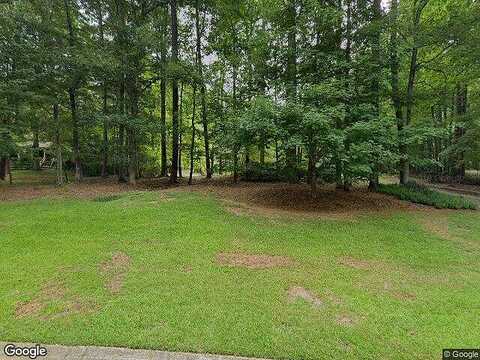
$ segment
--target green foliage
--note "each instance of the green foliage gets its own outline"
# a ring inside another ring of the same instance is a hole
[[[379,185],[378,191],[387,194],[392,195],[402,200],[410,201],[416,203],[432,206],[441,209],[469,209],[473,210],[478,207],[471,201],[462,197],[438,192],[427,188],[427,187],[412,182],[406,185],[398,185],[394,184],[384,185],[385,184]]]

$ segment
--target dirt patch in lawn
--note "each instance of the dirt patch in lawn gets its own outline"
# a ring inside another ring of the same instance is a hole
[[[67,316],[68,315],[76,313],[87,313],[92,311],[96,308],[94,305],[75,296],[68,296],[66,288],[62,283],[53,281],[47,284],[29,301],[17,303],[15,311],[15,317],[19,319],[27,317],[34,317],[43,320],[49,320]],[[58,304],[58,310],[48,314],[44,314],[45,311],[50,304]]]
[[[295,265],[294,261],[291,258],[283,256],[275,256],[260,254],[231,253],[219,253],[216,257],[217,263],[224,266],[241,267],[252,269],[264,269],[280,267],[287,267]]]
[[[111,294],[119,294],[123,286],[125,277],[128,271],[130,264],[130,257],[126,254],[120,251],[116,251],[118,252],[113,253],[111,259],[105,261],[100,264],[100,269],[101,273],[105,276],[105,286]]]
[[[288,298],[290,302],[294,302],[298,299],[302,299],[307,302],[311,304],[312,306],[317,308],[322,306],[323,302],[316,296],[311,291],[299,286],[293,286],[295,287],[291,287],[288,291]]]
[[[380,261],[369,260],[359,259],[351,257],[344,257],[339,260],[339,263],[347,267],[348,267],[360,270],[378,270],[387,268],[388,266],[387,264]]]
[[[392,292],[391,293],[391,297],[392,296],[396,299],[404,301],[411,301],[416,300],[416,295],[412,293],[401,291],[394,291]]]
[[[423,228],[428,232],[438,236],[446,240],[452,240],[453,238],[449,231],[448,218],[445,214],[438,213],[436,216],[424,216],[419,218],[419,221]]]
[[[358,324],[359,321],[357,317],[350,315],[346,314],[342,314],[336,317],[336,323],[339,325],[348,327],[352,327]]]

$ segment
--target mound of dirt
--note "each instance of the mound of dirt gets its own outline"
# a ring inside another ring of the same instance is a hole
[[[341,190],[336,190],[334,186],[328,186],[320,187],[316,193],[312,193],[308,185],[304,184],[267,183],[242,183],[235,185],[223,182],[210,182],[194,186],[195,190],[213,195],[226,201],[226,211],[238,216],[252,214],[275,215],[317,215],[337,217],[346,217],[357,214],[366,213],[374,213],[399,210],[415,210],[419,207],[382,194],[369,192],[366,188],[357,188],[349,192]]]
[[[292,302],[298,299],[302,299],[307,302],[309,302],[312,306],[313,307],[321,307],[324,303],[310,291],[302,287],[296,286],[292,287],[288,290],[288,298],[290,302]]]
[[[218,253],[216,259],[220,265],[236,267],[242,267],[250,269],[263,269],[279,267],[287,267],[292,266],[295,264],[293,260],[287,257],[281,256],[275,256],[260,254],[229,253],[228,253]]]
[[[118,251],[118,252],[113,253],[111,259],[105,261],[100,264],[100,269],[101,273],[105,275],[106,280],[105,285],[111,294],[119,294],[123,286],[124,280],[129,268],[130,262],[130,257],[122,252]]]

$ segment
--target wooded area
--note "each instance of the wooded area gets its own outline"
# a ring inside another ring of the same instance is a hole
[[[410,172],[434,179],[464,180],[466,170],[480,169],[480,3],[475,0],[184,0],[12,0],[0,3],[0,179],[5,179],[11,167],[41,169],[40,142],[50,142],[51,165],[57,168],[57,184],[65,183],[65,169],[73,170],[78,183],[86,176],[118,176],[119,181],[134,184],[141,177],[169,176],[173,184],[181,177],[201,174],[208,178],[215,174],[232,174],[235,182],[241,177],[248,180],[308,181],[314,191],[318,181],[333,183],[347,191],[355,181],[367,180],[374,190],[381,174],[399,174],[401,184],[408,184]],[[32,142],[23,153],[21,144]]]

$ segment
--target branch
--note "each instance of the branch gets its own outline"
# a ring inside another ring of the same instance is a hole
[[[455,42],[451,42],[443,49],[437,54],[431,58],[423,62],[419,62],[417,65],[417,68],[419,68],[434,61],[440,57],[446,54],[451,47],[453,47],[454,43]]]

